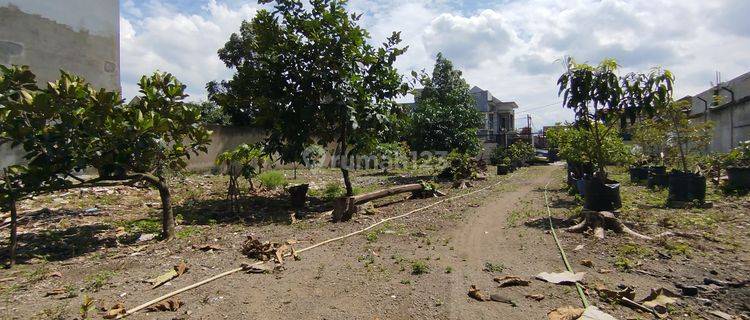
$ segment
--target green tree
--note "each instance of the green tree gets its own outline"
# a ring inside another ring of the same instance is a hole
[[[394,99],[406,93],[408,88],[392,63],[407,50],[399,47],[400,33],[393,33],[379,48],[369,44],[369,33],[358,25],[361,15],[351,14],[345,9],[346,1],[312,0],[308,5],[298,0],[261,0],[260,3],[275,3],[272,10],[260,10],[252,20],[243,22],[238,33],[232,34],[225,46],[219,50],[219,58],[236,71],[232,79],[219,83],[209,83],[209,93],[212,100],[225,107],[232,114],[241,116],[245,122],[269,132],[264,148],[266,153],[279,155],[282,161],[301,163],[304,149],[314,143],[325,145],[334,141],[338,143],[338,155],[345,160],[347,153],[369,148],[389,131],[391,114],[397,106]],[[348,195],[353,195],[347,162],[343,159],[340,165]]]
[[[224,108],[212,101],[201,101],[197,102],[187,102],[186,104],[193,108],[200,110],[202,122],[205,124],[212,125],[229,126],[233,124],[231,115],[226,112]]]
[[[415,93],[416,106],[411,116],[410,127],[410,142],[412,150],[423,151],[456,151],[476,156],[480,150],[480,142],[477,135],[477,131],[483,122],[482,116],[475,106],[476,102],[470,91],[469,86],[463,78],[461,71],[453,68],[453,63],[439,53],[431,76],[427,75],[424,71],[420,74],[412,73],[423,88]]]
[[[174,219],[166,176],[167,170],[183,170],[191,154],[206,151],[210,133],[200,124],[200,111],[185,104],[185,86],[169,74],[157,72],[149,77],[143,76],[139,83],[141,95],[125,105],[118,92],[95,89],[83,78],[63,72],[59,80],[49,83],[45,90],[34,85],[34,74],[26,67],[3,68],[0,83],[0,143],[22,148],[25,161],[10,167],[6,172],[6,187],[1,187],[3,205],[6,206],[31,195],[65,189],[106,185],[131,184],[142,181],[158,189],[162,200],[163,224],[163,238],[168,239],[174,236]],[[75,171],[91,166],[98,170],[99,176],[92,178],[77,175]]]
[[[649,74],[632,73],[622,77],[617,74],[618,64],[614,59],[605,59],[598,65],[594,66],[576,63],[571,57],[566,60],[567,69],[558,80],[559,94],[564,96],[563,106],[574,111],[576,118],[576,126],[591,133],[593,151],[590,152],[591,160],[597,171],[595,175],[602,179],[606,179],[607,151],[602,147],[612,131],[617,127],[625,126],[628,122],[633,123],[642,113],[652,117],[658,110],[665,108],[671,103],[674,78],[670,71],[657,68],[653,69]]]

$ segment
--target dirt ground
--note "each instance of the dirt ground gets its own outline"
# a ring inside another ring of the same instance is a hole
[[[131,319],[545,319],[549,311],[561,306],[581,306],[575,287],[551,284],[532,279],[537,273],[564,271],[564,265],[550,233],[543,191],[548,186],[553,220],[557,229],[572,225],[581,205],[564,190],[564,167],[557,165],[527,167],[507,176],[492,176],[468,189],[452,189],[448,183],[440,186],[448,197],[489,188],[382,225],[364,233],[302,253],[300,261],[286,261],[284,270],[268,274],[237,273],[176,296],[184,303],[177,311],[138,312]],[[0,270],[0,316],[4,319],[77,319],[86,296],[93,300],[90,318],[101,318],[100,309],[122,302],[128,309],[166,293],[252,261],[241,254],[241,245],[248,235],[270,241],[298,240],[297,249],[366,227],[375,222],[439,201],[440,198],[407,200],[405,194],[377,201],[378,214],[356,216],[352,221],[332,224],[323,186],[340,178],[337,170],[300,171],[297,181],[312,181],[314,190],[308,212],[293,212],[280,193],[267,192],[245,199],[241,214],[227,214],[224,197],[226,178],[209,175],[191,175],[174,180],[178,238],[166,244],[143,236],[158,231],[158,197],[155,191],[126,188],[96,189],[41,198],[21,205],[34,217],[21,223],[21,265],[9,270]],[[750,288],[704,284],[704,278],[734,283],[749,279],[750,197],[724,197],[711,188],[709,198],[714,206],[710,209],[668,209],[664,207],[665,191],[654,192],[624,181],[622,219],[637,231],[651,236],[668,230],[689,233],[694,237],[673,237],[658,241],[643,241],[608,232],[603,242],[589,235],[559,232],[563,246],[576,272],[587,272],[584,281],[590,302],[620,319],[649,319],[653,316],[599,299],[595,287],[616,289],[620,284],[635,287],[637,301],[645,297],[651,288],[665,288],[681,294],[676,285],[697,287],[696,296],[681,296],[669,309],[671,319],[720,319],[708,313],[720,310],[738,318],[750,316]],[[370,172],[354,174],[361,192],[425,178],[401,172],[387,175]],[[182,261],[190,267],[188,272],[153,290],[145,280],[157,277]],[[488,294],[500,294],[516,304],[477,301],[466,295],[472,284]],[[512,274],[530,280],[530,286],[499,288],[493,278]],[[216,245],[222,250],[203,252],[193,246]],[[540,302],[525,297],[532,293],[545,296]],[[613,172],[618,180],[625,181],[624,170]],[[591,267],[581,266],[581,260],[591,260]]]

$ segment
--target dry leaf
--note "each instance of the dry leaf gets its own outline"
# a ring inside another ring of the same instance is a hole
[[[608,269],[599,269],[598,272],[602,274],[607,274],[612,272],[614,270]]]
[[[551,273],[543,272],[535,276],[537,279],[548,282],[558,284],[573,284],[582,281],[585,274],[585,272],[571,273],[573,272],[566,271],[559,273]]]
[[[180,276],[188,271],[189,267],[185,263],[181,261],[179,264],[174,267],[175,272],[176,270],[177,276]]]
[[[181,301],[176,297],[173,297],[167,300],[164,300],[147,308],[148,311],[177,311],[184,303]]]
[[[502,277],[497,277],[493,279],[494,281],[499,283],[499,287],[521,286],[528,286],[530,283],[530,281],[521,278],[516,276],[506,276]]]
[[[616,318],[600,310],[596,307],[594,306],[590,306],[585,309],[583,313],[579,319],[582,320],[617,320]]]
[[[550,311],[547,315],[549,320],[574,320],[580,318],[584,312],[584,308],[565,307],[561,307]]]
[[[677,301],[678,295],[668,290],[663,288],[657,289],[652,289],[650,294],[646,298],[641,301],[643,305],[654,308],[661,307],[666,307],[667,305],[675,303]]]
[[[56,278],[60,278],[62,277],[62,273],[58,271],[55,271],[50,273],[46,276],[49,278],[56,277]]]
[[[118,302],[112,307],[107,311],[105,313],[103,317],[105,319],[114,319],[118,317],[118,315],[122,315],[126,313],[126,308],[125,310],[124,304]]]
[[[593,268],[593,262],[590,260],[582,260],[581,259],[580,264],[586,267]]]
[[[527,294],[525,297],[532,300],[539,301],[543,300],[546,297],[542,294]]]
[[[622,290],[616,291],[618,290],[610,290],[605,287],[601,286],[596,288],[596,290],[600,298],[605,301],[614,302],[620,301],[623,298],[627,298],[631,300],[635,300],[635,293],[634,288],[630,287],[626,287]]]
[[[488,297],[478,289],[477,289],[475,285],[471,285],[468,293],[469,297],[479,301],[487,301],[491,299]]]

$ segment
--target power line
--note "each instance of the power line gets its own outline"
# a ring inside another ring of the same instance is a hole
[[[559,101],[555,102],[539,106],[533,107],[529,109],[519,110],[519,111],[523,112],[527,112],[531,111],[538,110],[561,104],[562,102],[563,101]]]

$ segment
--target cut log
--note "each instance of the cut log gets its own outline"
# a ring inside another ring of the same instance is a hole
[[[412,192],[412,193],[424,190],[425,188],[423,184],[410,184],[406,185],[403,185],[359,195],[355,196],[339,198],[335,200],[332,216],[334,222],[344,221],[348,221],[358,209],[357,206],[358,205],[378,199],[406,192]]]

